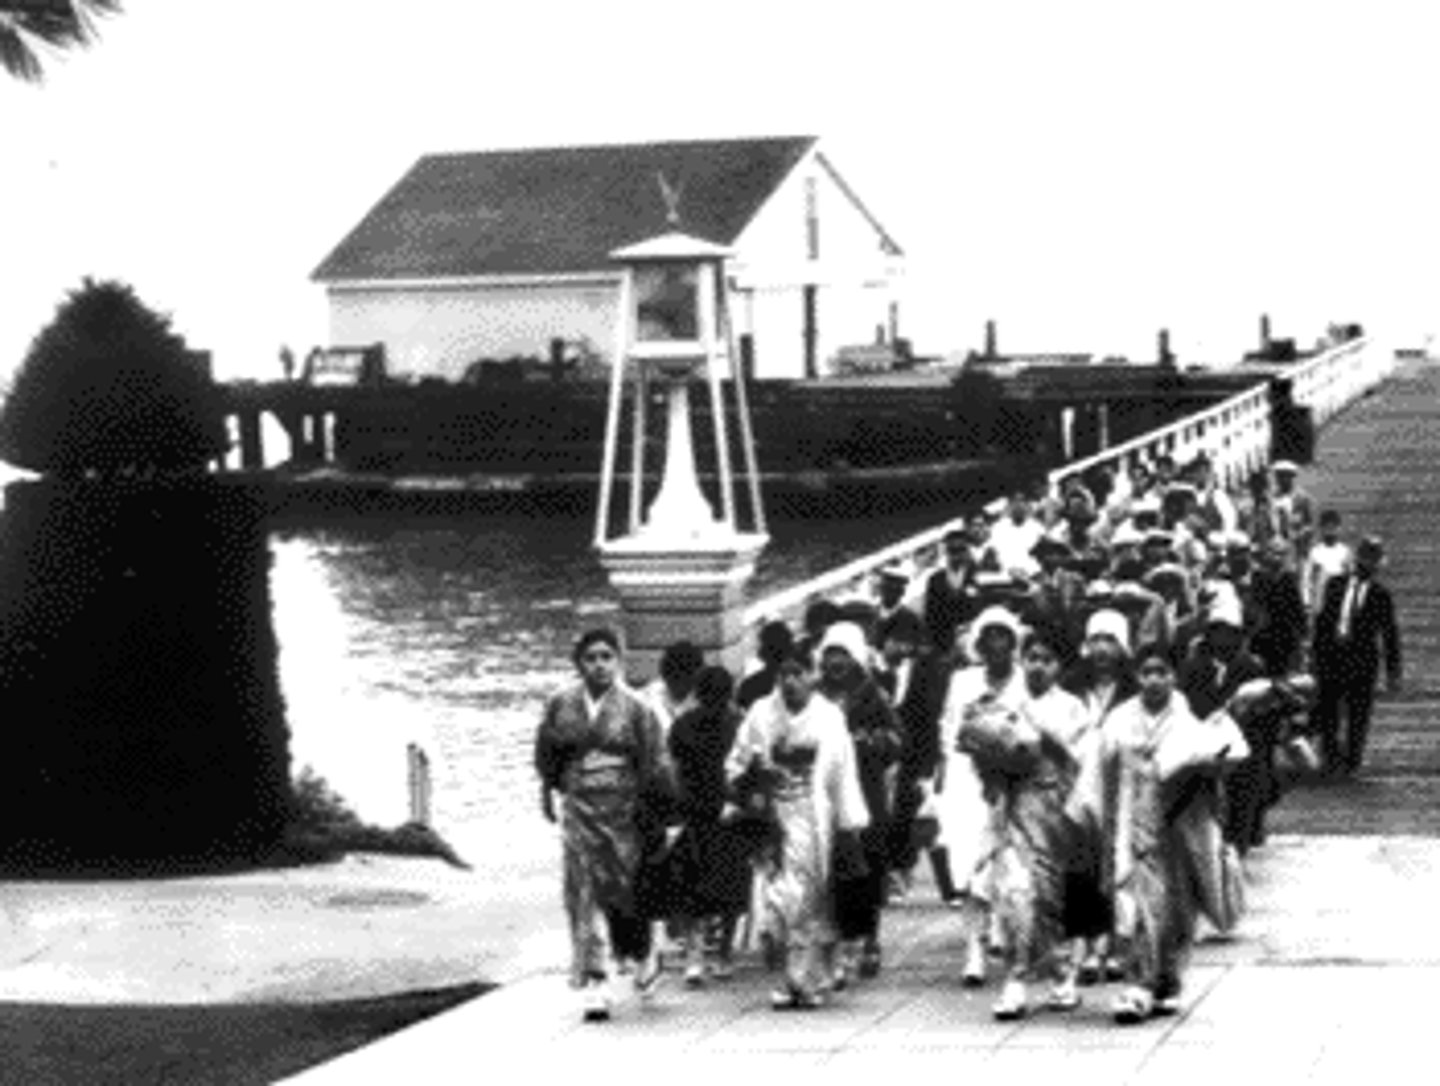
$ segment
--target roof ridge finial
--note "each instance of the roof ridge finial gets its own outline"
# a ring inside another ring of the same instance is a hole
[[[680,200],[683,190],[683,186],[671,186],[663,171],[657,170],[657,178],[661,191],[662,198],[665,203],[667,211],[666,218],[667,224],[677,229],[681,226],[679,207]]]

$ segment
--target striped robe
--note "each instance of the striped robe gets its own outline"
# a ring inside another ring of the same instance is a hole
[[[645,952],[644,922],[636,916],[634,889],[642,852],[641,797],[663,793],[669,789],[669,762],[660,724],[651,709],[631,690],[617,683],[601,697],[595,718],[591,720],[582,683],[550,698],[535,738],[535,767],[544,785],[563,794],[560,819],[563,840],[564,898],[572,943],[571,984],[576,987],[607,974],[607,952],[621,958],[637,958]]]
[[[1040,737],[1037,764],[1028,775],[1008,779],[996,804],[996,848],[993,869],[993,906],[1005,936],[1004,942],[1012,975],[1027,976],[1048,968],[1064,935],[1066,876],[1073,835],[1064,810],[1078,767],[1075,752],[1088,728],[1084,706],[1075,696],[1056,687],[1038,697],[1028,696],[1020,711]]]

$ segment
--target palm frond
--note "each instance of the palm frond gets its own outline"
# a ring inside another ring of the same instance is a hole
[[[12,26],[0,21],[0,67],[11,76],[25,82],[40,82],[43,77],[43,70],[37,56],[23,35]]]
[[[88,46],[99,38],[95,18],[119,13],[122,9],[121,0],[0,0],[0,67],[13,76],[27,82],[43,82],[44,68],[31,42],[57,50]]]

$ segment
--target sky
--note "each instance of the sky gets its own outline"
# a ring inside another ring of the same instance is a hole
[[[212,350],[218,377],[278,377],[281,344],[299,353],[327,339],[324,295],[309,273],[423,153],[686,138],[812,134],[908,255],[901,328],[924,354],[980,347],[987,318],[997,320],[1002,351],[1089,351],[1151,360],[1163,326],[1182,362],[1229,362],[1257,343],[1260,313],[1269,313],[1274,334],[1312,343],[1330,321],[1356,322],[1411,346],[1440,326],[1439,105],[1431,63],[1440,20],[1424,3],[1169,3],[737,0],[722,5],[581,0],[486,3],[475,0],[257,0],[238,6],[188,0],[129,0],[92,49],[51,58],[40,88],[1,78],[0,378],[12,369],[66,292],[87,275],[126,279],[196,347]]]

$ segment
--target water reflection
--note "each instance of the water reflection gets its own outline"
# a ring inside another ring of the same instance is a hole
[[[615,620],[616,606],[590,544],[590,521],[479,517],[472,520],[385,519],[275,532],[271,537],[274,614],[295,765],[312,765],[367,819],[391,825],[407,818],[405,747],[420,742],[433,760],[435,824],[457,842],[536,830],[535,786],[530,761],[533,732],[543,698],[571,677],[568,650],[581,627]],[[879,524],[817,521],[776,525],[752,586],[752,597],[787,586],[936,522],[933,513]]]

